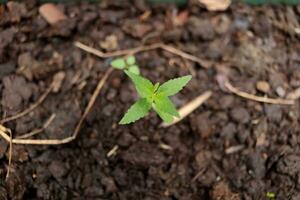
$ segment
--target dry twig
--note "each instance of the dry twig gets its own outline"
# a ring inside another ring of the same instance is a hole
[[[51,84],[41,96],[37,101],[28,107],[28,108],[21,112],[17,114],[10,117],[5,118],[0,121],[0,124],[3,124],[13,120],[15,120],[28,114],[31,112],[43,102],[52,90],[53,86],[53,84]]]
[[[29,132],[29,133],[24,134],[16,137],[16,138],[23,139],[30,137],[31,137],[40,133],[46,129],[52,122],[54,119],[56,115],[54,114],[52,114],[49,118],[44,124],[42,127]]]
[[[69,137],[62,139],[23,139],[19,138],[11,139],[7,134],[11,131],[8,129],[0,124],[0,136],[2,136],[7,142],[11,142],[11,144],[21,144],[42,145],[56,145],[68,143],[76,138],[78,134],[82,124],[89,112],[94,104],[96,99],[100,92],[104,84],[109,76],[113,70],[111,67],[110,69],[108,69],[104,75],[100,80],[92,96],[89,101],[87,106],[76,127],[72,135]]]
[[[211,62],[204,60],[190,54],[184,52],[174,47],[161,43],[157,43],[145,46],[140,46],[135,48],[110,52],[105,53],[101,51],[91,47],[79,42],[75,42],[74,45],[79,48],[85,51],[95,55],[102,58],[117,57],[117,56],[132,55],[140,52],[147,51],[157,49],[159,48],[181,57],[192,61],[198,63],[202,66],[206,68],[210,67],[211,66]]]
[[[107,154],[107,156],[108,158],[117,153],[117,151],[119,148],[119,146],[118,145],[114,145],[114,146]]]
[[[281,98],[276,99],[265,97],[261,97],[250,94],[239,90],[233,86],[227,81],[226,83],[225,81],[225,87],[231,92],[237,95],[238,96],[255,101],[266,103],[275,104],[289,105],[293,105],[294,104],[294,100],[290,99],[279,99]]]
[[[227,148],[226,150],[225,148],[225,154],[232,154],[242,150],[245,148],[244,145],[235,145],[237,146],[232,146]]]
[[[12,133],[9,129],[8,134],[9,132],[9,152],[8,167],[6,176],[6,180],[8,179],[10,172],[11,167],[12,155],[12,146],[13,148],[12,139]]]
[[[192,112],[201,105],[209,98],[211,97],[212,93],[211,91],[207,91],[205,92],[188,103],[181,108],[180,107],[179,112],[180,118],[174,118],[173,122],[169,123],[166,123],[164,122],[160,125],[163,127],[168,127],[179,122],[180,121]]]

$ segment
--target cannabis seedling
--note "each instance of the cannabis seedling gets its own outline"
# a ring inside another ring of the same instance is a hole
[[[116,69],[127,70],[138,75],[140,74],[140,71],[138,65],[136,64],[136,60],[134,56],[129,56],[126,58],[119,58],[115,59],[111,62],[111,66]]]
[[[174,105],[169,98],[169,96],[172,96],[179,92],[191,79],[190,75],[172,79],[166,82],[161,85],[158,82],[154,85],[151,81],[136,74],[126,69],[125,72],[130,78],[133,82],[138,93],[140,97],[140,99],[130,107],[119,123],[120,124],[128,124],[134,122],[139,119],[147,115],[151,108],[153,108],[163,121],[168,122],[172,122],[175,117],[180,117]]]

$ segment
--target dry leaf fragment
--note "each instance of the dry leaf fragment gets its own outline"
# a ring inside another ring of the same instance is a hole
[[[205,6],[209,11],[223,11],[227,9],[230,5],[231,4],[231,0],[199,0],[199,2]]]
[[[152,11],[150,10],[146,10],[143,14],[139,16],[140,21],[147,21],[145,20],[149,19],[150,15],[151,17]]]
[[[58,22],[64,20],[68,18],[66,16],[55,4],[51,3],[47,3],[40,6],[39,11],[39,12],[42,16],[49,24],[53,25]]]
[[[173,23],[176,27],[177,26],[181,26],[185,24],[187,22],[189,13],[187,10],[185,10],[181,12],[175,17],[174,16]]]

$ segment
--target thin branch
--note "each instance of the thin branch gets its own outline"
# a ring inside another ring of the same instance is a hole
[[[9,152],[8,167],[6,176],[6,180],[9,178],[11,166],[12,156],[12,150],[13,146],[12,139],[12,133],[9,129],[8,134],[9,132]]]
[[[157,49],[159,48],[181,57],[192,61],[198,63],[202,66],[206,68],[210,67],[212,63],[209,61],[204,60],[192,55],[182,51],[174,47],[161,43],[156,43],[149,45],[145,46],[141,46],[129,49],[124,50],[120,50],[112,52],[109,52],[105,53],[101,51],[86,45],[77,41],[77,42],[74,43],[75,46],[85,51],[95,55],[102,58],[117,57],[117,56],[132,55],[140,52],[152,50]]]
[[[173,122],[169,123],[165,123],[164,121],[161,125],[163,127],[168,127],[177,123],[187,116],[197,108],[201,105],[208,99],[211,97],[212,93],[211,91],[207,91],[197,97],[191,101],[187,103],[187,104],[180,108],[178,112],[179,112],[180,118],[174,118]]]
[[[109,52],[105,53],[92,47],[86,45],[80,42],[77,41],[73,44],[77,47],[87,52],[95,55],[101,58],[117,57],[118,56],[130,55],[135,54],[139,52],[151,50],[155,49],[160,48],[161,43],[157,43],[147,46],[142,46],[130,49],[114,51],[115,52]]]
[[[13,144],[20,144],[41,145],[55,145],[64,144],[70,142],[76,138],[80,130],[82,124],[94,104],[96,99],[100,92],[104,84],[113,70],[112,68],[109,68],[104,75],[100,80],[92,96],[89,101],[87,106],[76,127],[72,135],[69,137],[62,139],[22,139],[18,138],[14,139],[11,140],[8,134],[10,130],[1,125],[0,126],[0,136],[1,136],[8,142],[12,141],[10,142]]]
[[[52,83],[40,97],[37,101],[21,112],[15,115],[5,118],[0,121],[0,124],[3,124],[13,120],[15,120],[24,116],[30,113],[31,112],[43,102],[52,90],[53,86],[53,84]]]
[[[281,98],[276,99],[265,97],[261,97],[250,94],[239,90],[233,86],[227,81],[226,83],[225,81],[225,87],[231,92],[237,95],[238,96],[255,101],[272,104],[292,105],[294,104],[294,100],[290,99],[279,99]]]
[[[24,139],[30,137],[31,137],[40,133],[46,129],[52,122],[54,119],[56,115],[54,114],[52,114],[49,118],[44,124],[42,127],[29,132],[29,133],[24,134],[16,137],[16,138],[20,139]]]
[[[7,142],[11,142],[9,141],[11,140],[9,136],[10,129],[8,129],[2,125],[0,123],[0,134]]]

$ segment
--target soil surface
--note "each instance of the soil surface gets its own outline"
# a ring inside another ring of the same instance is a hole
[[[200,107],[179,123],[168,128],[160,128],[161,120],[153,113],[131,125],[121,127],[117,124],[124,113],[137,98],[135,90],[129,79],[121,71],[114,71],[109,78],[86,119],[76,140],[68,144],[56,146],[13,145],[12,164],[9,179],[5,180],[8,165],[9,145],[5,140],[0,139],[0,199],[91,199],[198,200],[258,200],[263,199],[300,200],[300,155],[299,102],[288,106],[266,104],[241,98],[225,90],[218,78],[226,76],[233,85],[243,91],[260,96],[268,95],[273,98],[283,98],[300,86],[299,7],[270,6],[256,7],[234,4],[226,12],[210,12],[192,3],[186,7],[178,8],[171,6],[150,7],[140,1],[106,1],[96,4],[81,3],[58,5],[68,18],[51,27],[38,12],[39,4],[32,0],[0,6],[0,94],[1,102],[0,113],[2,117],[11,116],[27,108],[39,98],[49,86],[53,77],[59,73],[65,78],[56,92],[51,92],[44,102],[31,113],[21,118],[4,124],[13,131],[14,137],[41,127],[51,115],[55,113],[55,118],[46,130],[32,138],[64,138],[71,135],[89,100],[99,80],[104,74],[113,58],[102,59],[82,51],[73,45],[76,40],[106,52],[160,42],[166,43],[212,63],[208,68],[161,50],[153,50],[136,54],[143,75],[154,81],[163,82],[171,78],[190,74],[194,77],[185,89],[172,99],[178,108],[208,90],[213,92],[213,96]]]

